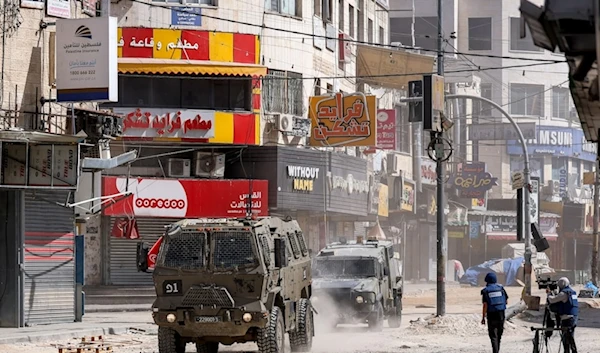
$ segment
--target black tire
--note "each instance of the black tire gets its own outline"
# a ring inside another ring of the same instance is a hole
[[[310,306],[310,302],[306,299],[301,299],[299,302],[299,315],[297,325],[297,330],[289,333],[289,337],[291,349],[292,352],[310,352],[312,348],[312,340],[314,333],[314,328],[313,313]]]
[[[218,353],[219,345],[218,343],[214,342],[208,342],[204,343],[196,343],[196,349],[197,353]]]
[[[177,332],[167,327],[158,327],[158,339],[159,353],[185,353],[186,343],[179,335]]]
[[[392,312],[388,319],[388,324],[390,328],[398,328],[401,326],[402,312],[402,303],[400,298],[396,298],[398,299],[395,302],[395,308],[393,308]]]
[[[285,327],[281,309],[277,306],[272,308],[267,327],[258,331],[257,343],[259,352],[262,353],[285,353]]]
[[[368,320],[368,324],[369,328],[370,329],[374,331],[380,331],[384,328],[383,327],[384,316],[383,307],[380,301],[376,304],[375,312],[373,312],[370,316]]]

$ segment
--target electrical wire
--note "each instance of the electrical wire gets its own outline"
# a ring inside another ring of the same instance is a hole
[[[262,25],[238,20],[205,14],[203,12],[202,17],[246,26],[272,30],[283,33],[288,33],[303,36],[328,40],[342,41],[348,43],[360,44],[393,49],[418,50],[428,52],[438,53],[438,50],[404,46],[400,47],[389,44],[375,43],[350,39],[343,39],[335,37],[329,37],[326,35],[313,34],[287,29],[278,28],[266,25]],[[565,60],[537,59],[533,58],[502,56],[486,54],[470,53],[461,53],[459,54],[477,57],[494,58],[519,60],[540,62],[557,63],[561,63],[568,62]],[[131,0],[132,2],[142,4],[150,7],[167,9],[168,10],[191,15],[196,15],[198,14],[189,10],[171,6],[146,2],[141,0]],[[442,51],[442,53],[454,55],[458,53],[451,51]]]

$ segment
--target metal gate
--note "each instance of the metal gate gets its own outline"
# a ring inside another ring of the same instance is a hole
[[[69,191],[36,191],[25,191],[25,215],[24,219],[25,227],[24,264],[24,297],[23,301],[24,325],[75,322],[75,281],[74,240],[74,210],[56,204],[68,202]]]
[[[115,238],[110,235],[114,222],[118,218],[110,217],[106,223],[110,226],[104,228],[105,235],[109,240],[109,256],[110,262],[108,283],[114,285],[143,286],[148,286],[153,285],[151,273],[137,272],[136,259],[136,248],[138,240]],[[137,221],[139,229],[139,233],[142,240],[152,246],[164,232],[164,226],[179,220],[180,219],[160,218],[138,218]]]

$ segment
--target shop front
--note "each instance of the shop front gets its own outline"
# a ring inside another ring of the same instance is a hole
[[[136,236],[126,237],[117,237],[115,231],[123,220],[135,220],[139,237],[145,242],[152,244],[164,233],[164,227],[169,224],[187,218],[201,218],[205,217],[226,218],[246,217],[251,215],[268,216],[269,184],[267,180],[222,180],[135,178],[104,176],[102,182],[102,194],[108,196],[131,191],[131,196],[115,203],[103,210],[102,230],[105,243],[103,256],[105,260],[104,277],[105,284],[139,286],[152,285],[151,274],[138,272],[136,265]]]
[[[118,29],[119,102],[104,105],[123,116],[123,140],[181,143],[199,143],[249,145],[260,145],[260,108],[261,92],[260,77],[266,75],[266,67],[259,65],[259,41],[256,35],[249,34],[154,28],[137,28],[126,27]]]

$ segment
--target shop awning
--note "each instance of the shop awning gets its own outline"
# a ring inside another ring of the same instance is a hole
[[[434,57],[430,55],[424,55],[409,52],[403,49],[388,48],[384,48],[366,45],[357,45],[357,61],[356,66],[357,76],[361,77],[359,80],[373,86],[397,89],[407,89],[409,81],[418,80],[422,80],[422,74],[433,72]]]
[[[490,232],[486,234],[486,235],[489,240],[499,240],[516,241],[516,233],[508,232]],[[549,234],[544,233],[543,236],[549,241],[556,241],[558,238],[558,234],[554,233],[547,233]],[[533,238],[532,241],[533,243]]]
[[[161,59],[139,58],[118,58],[118,67],[119,73],[128,74],[176,74],[199,75],[245,76],[265,76],[267,72],[267,68],[263,66],[250,64],[229,63],[208,61],[192,60],[179,60]]]

